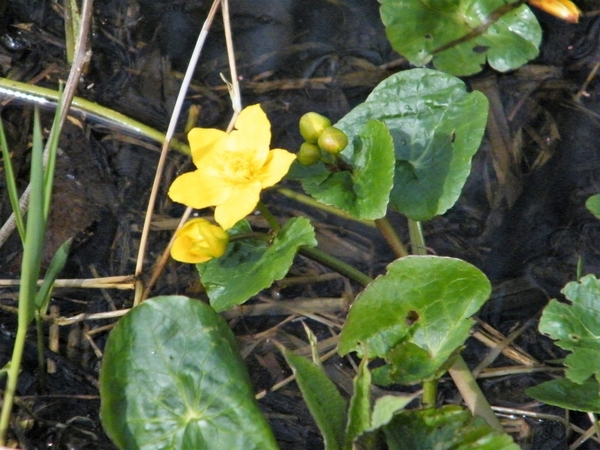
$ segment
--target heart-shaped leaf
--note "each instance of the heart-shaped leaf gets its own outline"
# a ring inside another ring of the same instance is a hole
[[[432,256],[409,256],[398,260],[389,265],[387,274],[379,277],[358,296],[351,308],[341,334],[338,350],[342,356],[354,350],[362,355],[367,347],[369,356],[384,357],[400,370],[410,368],[397,382],[413,382],[433,376],[447,360],[466,340],[473,322],[471,318],[488,298],[491,291],[490,282],[480,270],[470,264],[458,259]]]
[[[392,136],[395,152],[395,170],[394,183],[389,205],[412,219],[424,221],[443,213],[454,205],[460,194],[471,168],[471,159],[479,147],[486,126],[488,102],[481,92],[467,93],[464,83],[456,77],[430,69],[413,69],[392,75],[377,86],[365,101],[350,112],[335,125],[351,136],[371,118],[384,122]],[[341,156],[349,155],[350,164],[355,151],[355,142],[352,138],[348,147]]]
[[[238,353],[234,336],[225,322],[209,305],[180,296],[166,296],[147,300],[135,308],[120,320],[109,336],[100,375],[101,415],[103,426],[118,447],[125,450],[145,449],[277,449],[270,427],[258,409],[245,365]]]

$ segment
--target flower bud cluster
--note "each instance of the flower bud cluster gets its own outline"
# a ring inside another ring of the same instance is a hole
[[[342,130],[332,126],[331,121],[326,117],[314,112],[310,112],[302,116],[299,123],[300,132],[305,141],[301,146],[297,155],[298,162],[304,165],[311,165],[317,163],[322,157],[322,151],[336,156],[348,146],[348,138]]]

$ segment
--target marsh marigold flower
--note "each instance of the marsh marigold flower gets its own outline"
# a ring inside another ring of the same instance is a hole
[[[288,151],[281,149],[269,150],[271,137],[270,123],[266,115],[259,105],[252,105],[242,111],[236,121],[234,130],[230,134],[217,129],[194,128],[188,134],[193,161],[198,170],[178,176],[169,189],[169,196],[175,201],[197,209],[215,206],[215,221],[225,229],[229,229],[237,222],[252,212],[258,203],[261,190],[274,185],[284,177],[296,156]]]
[[[171,249],[171,256],[176,260],[181,262],[194,264],[204,262],[214,258],[218,258],[224,254],[229,241],[229,236],[220,226],[214,225],[204,219],[198,218],[189,221],[176,232],[175,240]]]
[[[529,4],[538,8],[556,17],[572,23],[578,23],[581,12],[577,6],[569,0],[528,0]]]

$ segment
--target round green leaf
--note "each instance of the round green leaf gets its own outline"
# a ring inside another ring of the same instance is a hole
[[[466,339],[473,322],[470,318],[486,301],[491,291],[490,282],[480,270],[470,264],[458,259],[432,256],[409,256],[398,260],[389,265],[387,274],[379,277],[358,296],[351,308],[341,334],[338,350],[342,356],[354,350],[361,354],[368,350],[368,356],[386,357],[389,362],[395,362],[398,353],[402,353],[401,363],[418,371],[420,379],[433,375]]]
[[[245,365],[237,351],[234,337],[224,320],[210,306],[178,295],[149,299],[122,318],[110,334],[106,347],[100,375],[101,417],[103,425],[111,438],[119,448],[128,450],[143,449],[277,449],[270,427],[258,409]]]
[[[211,304],[216,311],[223,311],[246,301],[261,290],[268,287],[276,280],[282,279],[287,273],[300,246],[313,246],[317,244],[313,227],[307,218],[293,218],[288,221],[278,232],[271,244],[259,239],[249,239],[230,243],[227,251],[222,257],[197,265],[201,280],[207,291]]]
[[[482,92],[467,93],[464,83],[456,77],[430,69],[414,69],[392,75],[377,86],[364,103],[357,106],[336,125],[351,137],[370,119],[381,120],[387,126],[392,137],[395,150],[395,171],[394,182],[389,205],[412,219],[424,221],[443,213],[454,205],[460,194],[471,168],[471,159],[479,147],[486,126],[488,103]],[[352,139],[349,146],[342,154],[353,157],[356,143]]]
[[[419,66],[427,64],[432,60],[437,69],[459,76],[471,75],[480,71],[487,60],[494,69],[503,72],[516,69],[537,56],[541,39],[541,29],[537,20],[527,6],[523,5],[515,9],[501,0],[381,0],[381,16],[386,28],[387,35],[394,49],[406,57],[412,63]]]

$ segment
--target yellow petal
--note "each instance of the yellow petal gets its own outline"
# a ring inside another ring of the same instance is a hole
[[[528,3],[533,6],[537,7],[550,14],[571,23],[578,23],[581,12],[576,5],[569,0],[528,0]]]
[[[257,174],[257,179],[260,181],[263,188],[272,186],[281,180],[287,173],[291,165],[296,158],[296,155],[285,150],[281,149],[275,149],[270,151],[266,162],[262,169]]]
[[[261,184],[257,180],[243,185],[239,185],[232,189],[231,194],[225,203],[218,205],[215,209],[215,220],[222,228],[226,230],[230,228],[253,211],[259,201],[261,188]]]
[[[235,128],[239,131],[239,135],[243,136],[244,147],[259,149],[263,148],[269,149],[271,138],[271,128],[269,120],[259,104],[249,106],[242,110],[235,123]]]
[[[188,134],[188,139],[194,164],[198,167],[200,166],[200,161],[212,150],[217,150],[221,145],[221,141],[227,138],[227,133],[221,130],[210,128],[193,128]]]
[[[205,170],[199,170],[192,172],[186,173],[176,178],[170,187],[168,194],[170,198],[174,201],[196,209],[201,209],[210,206],[214,206],[224,202],[229,196],[231,191],[231,187],[223,182],[224,180],[218,175],[215,177],[207,175]]]
[[[176,233],[176,237],[173,245],[171,249],[171,254],[173,258],[179,261],[187,263],[198,263],[207,261],[213,258],[222,256],[226,250],[229,240],[229,236],[222,228],[211,223],[204,219],[198,218],[189,221],[181,228]]]
[[[204,262],[209,260],[213,257],[206,255],[200,255],[191,253],[190,250],[192,243],[191,239],[187,236],[178,236],[175,240],[171,248],[171,257],[176,260],[181,262],[193,264]]]
[[[195,222],[195,231],[199,236],[199,241],[202,240],[201,253],[205,252],[209,254],[213,257],[220,257],[225,253],[229,240],[229,236],[225,230],[219,226],[213,224],[203,219],[194,219],[190,222]]]

